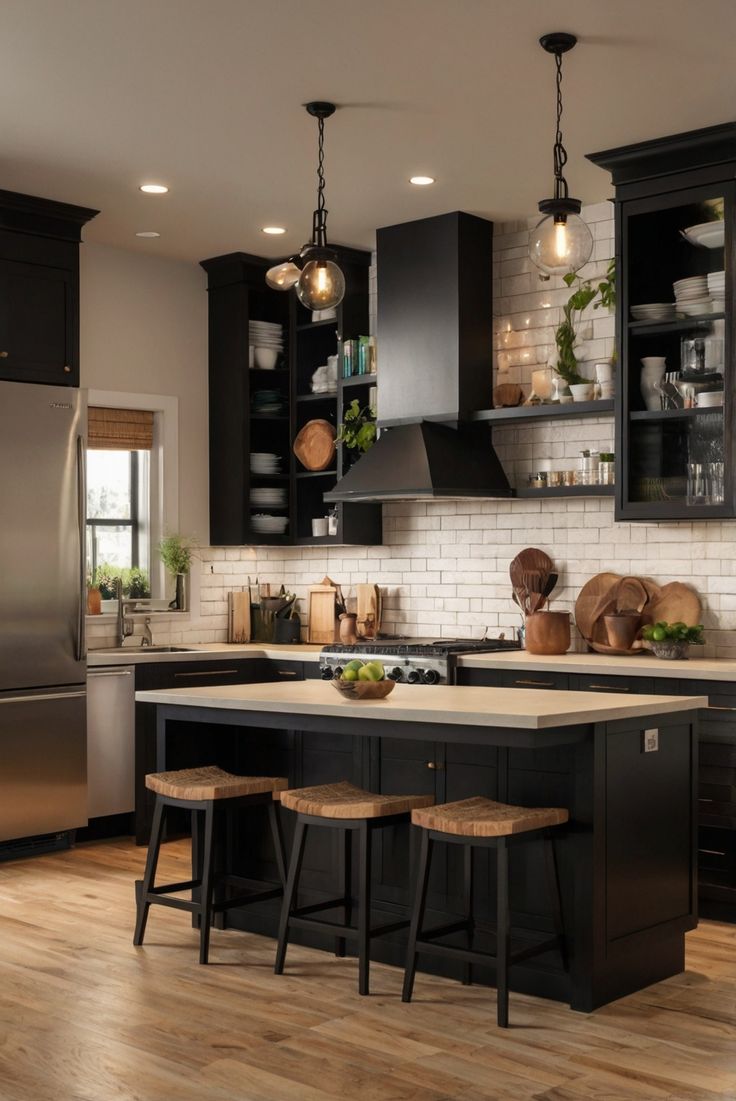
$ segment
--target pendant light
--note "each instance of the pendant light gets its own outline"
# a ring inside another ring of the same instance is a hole
[[[310,242],[304,246],[298,255],[268,270],[266,277],[267,284],[274,289],[287,290],[294,286],[299,300],[309,310],[320,310],[333,308],[341,302],[345,292],[345,281],[343,273],[336,262],[337,253],[328,247],[326,230],[327,212],[324,195],[325,186],[324,165],[324,121],[335,112],[335,105],[328,102],[314,101],[305,104],[307,112],[318,120],[318,177],[317,206],[313,213],[312,237]]]
[[[562,95],[562,55],[574,47],[577,41],[574,35],[562,32],[543,35],[539,41],[544,50],[556,58],[556,131],[553,155],[554,161],[554,197],[538,202],[540,213],[546,215],[530,233],[529,255],[535,265],[548,275],[562,275],[579,270],[591,257],[593,240],[589,227],[580,216],[581,200],[569,197],[568,185],[563,172],[568,156],[562,141],[561,122],[563,106]]]

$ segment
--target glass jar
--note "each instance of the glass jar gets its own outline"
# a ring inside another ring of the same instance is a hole
[[[598,471],[598,485],[613,485],[615,478],[615,457],[613,453],[605,452],[600,453]]]

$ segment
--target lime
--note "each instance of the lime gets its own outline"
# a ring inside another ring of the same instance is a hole
[[[667,633],[664,627],[656,626],[652,632],[652,640],[657,641],[664,641],[667,637]]]
[[[376,682],[382,680],[384,676],[384,670],[381,662],[368,662],[359,672],[359,679]]]
[[[353,668],[347,667],[343,672],[340,679],[344,681],[354,681],[358,680],[359,676],[359,671]]]
[[[361,660],[357,659],[353,659],[345,665],[345,670],[348,670],[357,672],[364,664]]]

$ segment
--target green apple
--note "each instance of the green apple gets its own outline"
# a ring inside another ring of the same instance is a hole
[[[343,672],[340,679],[344,681],[354,681],[358,680],[359,674],[359,670],[347,667]]]
[[[375,682],[384,679],[384,670],[383,665],[379,662],[368,662],[359,673],[360,679],[369,680]]]
[[[364,664],[361,660],[357,659],[352,659],[345,667],[345,671],[354,671],[357,673]]]

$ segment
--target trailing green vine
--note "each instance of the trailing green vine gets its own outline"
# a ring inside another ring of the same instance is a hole
[[[596,285],[590,280],[582,280],[573,272],[562,277],[568,289],[578,282],[579,285],[563,307],[563,320],[555,330],[555,341],[557,349],[557,362],[554,368],[569,386],[592,381],[580,375],[575,349],[578,326],[584,311],[592,302],[594,309],[602,308],[610,310],[615,307],[616,298],[615,271],[615,259],[612,259],[607,268],[605,279]]]

